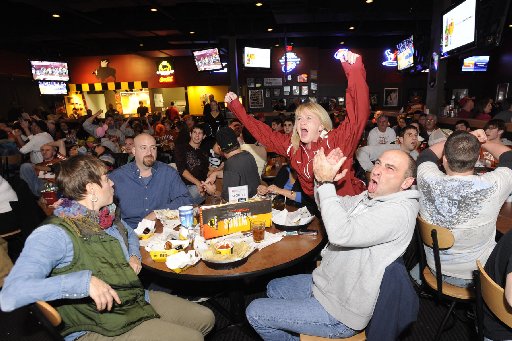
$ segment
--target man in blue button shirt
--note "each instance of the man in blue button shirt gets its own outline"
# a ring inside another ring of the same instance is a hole
[[[183,205],[191,205],[192,201],[187,188],[176,170],[169,166],[156,160],[157,148],[155,139],[151,135],[143,133],[135,137],[133,151],[135,162],[127,164],[113,171],[109,176],[114,183],[116,197],[118,198],[121,211],[121,218],[128,226],[135,228],[142,219],[156,220],[155,209],[176,209]]]

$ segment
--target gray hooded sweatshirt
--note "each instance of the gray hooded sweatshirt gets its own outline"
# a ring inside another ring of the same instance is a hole
[[[315,190],[329,242],[322,252],[323,259],[320,265],[313,273],[313,294],[328,313],[347,326],[355,330],[363,330],[370,320],[379,294],[379,289],[386,267],[403,254],[412,239],[419,209],[418,199],[420,195],[417,190],[408,190],[373,199],[368,198],[367,191],[355,196],[338,196],[333,184],[324,184]]]

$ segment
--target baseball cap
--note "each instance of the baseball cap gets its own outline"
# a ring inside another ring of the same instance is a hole
[[[474,101],[475,99],[474,97],[470,97],[466,96],[462,98],[459,101],[460,108],[461,107],[463,107],[469,100]]]
[[[239,143],[234,131],[230,128],[226,127],[221,127],[218,131],[216,135],[216,140],[218,144],[223,152],[228,152],[240,147]]]

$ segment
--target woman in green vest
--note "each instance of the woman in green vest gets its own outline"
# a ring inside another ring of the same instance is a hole
[[[59,329],[66,340],[109,340],[112,336],[119,340],[201,340],[214,327],[214,315],[209,309],[183,299],[160,292],[145,291],[138,277],[141,265],[138,239],[132,229],[127,229],[115,218],[114,191],[112,181],[108,178],[105,164],[93,156],[82,155],[73,157],[62,163],[57,183],[65,199],[59,201],[53,215],[30,235],[19,258],[5,282],[0,295],[0,308],[4,311],[10,311],[39,300],[50,301],[63,318]]]

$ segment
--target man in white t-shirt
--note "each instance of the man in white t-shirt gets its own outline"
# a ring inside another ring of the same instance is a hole
[[[427,222],[447,228],[454,234],[455,242],[451,248],[440,252],[444,282],[461,287],[472,286],[473,271],[476,267],[476,259],[484,264],[495,246],[496,222],[502,205],[512,191],[512,151],[506,146],[488,141],[484,131],[480,129],[472,132],[456,131],[449,136],[446,141],[441,141],[422,152],[418,158],[418,169],[417,184],[421,194],[420,201],[420,214]],[[481,147],[500,160],[498,167],[493,171],[480,175],[474,175],[474,169]],[[430,269],[435,269],[432,249],[425,247],[427,262]],[[439,170],[438,162],[441,157],[446,174]]]
[[[396,140],[396,135],[395,131],[389,127],[388,117],[384,115],[380,115],[377,120],[377,127],[373,128],[369,133],[367,141],[367,146],[373,146],[381,144],[390,144]]]
[[[20,152],[24,154],[30,153],[30,160],[32,164],[37,164],[43,162],[43,158],[40,151],[41,146],[48,143],[53,142],[53,138],[47,131],[47,127],[45,122],[40,120],[36,120],[31,122],[25,120],[21,120],[20,124],[28,140],[24,141],[22,138],[22,132],[19,130],[15,130],[14,133],[19,145],[21,145]]]

